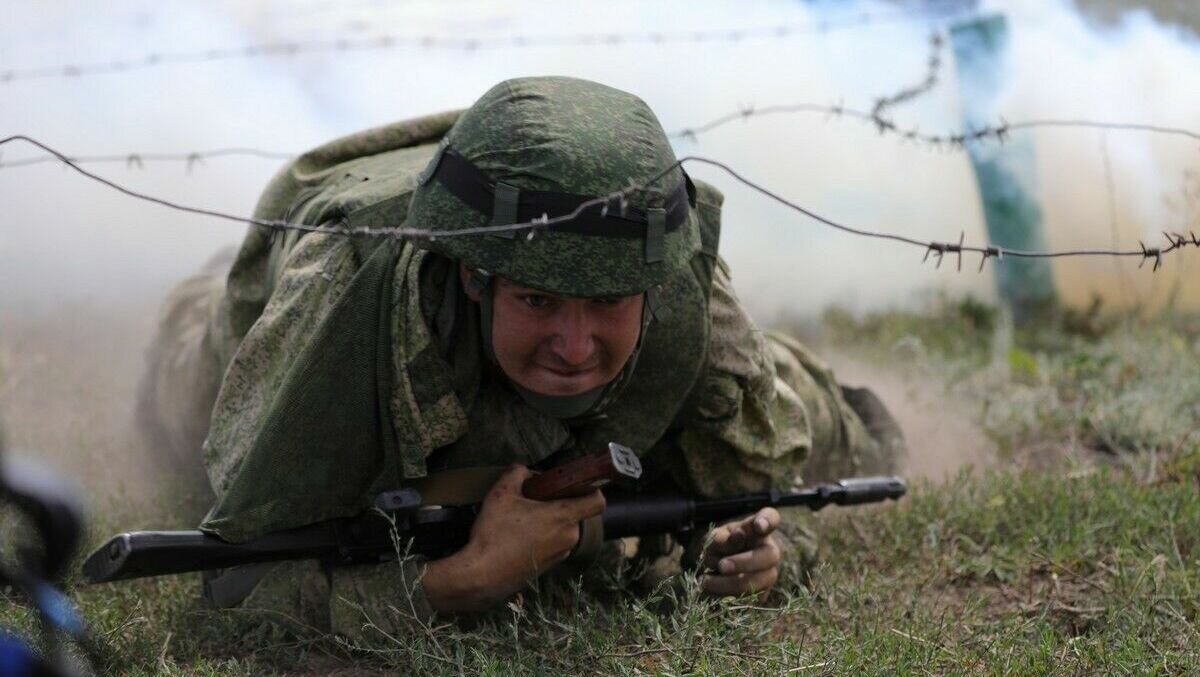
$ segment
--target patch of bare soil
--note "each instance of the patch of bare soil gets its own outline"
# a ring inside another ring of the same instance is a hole
[[[864,362],[843,354],[829,352],[821,355],[832,367],[839,381],[845,385],[870,388],[876,393],[896,419],[904,433],[909,453],[907,476],[912,479],[944,480],[966,467],[986,467],[996,459],[996,447],[973,422],[973,414],[964,403],[951,399],[940,382],[918,380],[906,375],[902,371]]]
[[[8,447],[13,454],[32,458],[57,471],[78,486],[87,501],[98,513],[139,499],[155,481],[148,456],[132,426],[136,387],[143,365],[142,354],[155,322],[155,309],[146,307],[112,309],[73,304],[32,316],[0,316],[0,415]]]

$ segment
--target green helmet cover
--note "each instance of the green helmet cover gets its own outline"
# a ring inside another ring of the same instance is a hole
[[[418,240],[417,245],[522,285],[563,296],[588,297],[623,296],[640,293],[662,284],[671,274],[686,267],[700,245],[693,209],[688,208],[682,222],[664,232],[652,224],[639,227],[637,238],[609,236],[604,232],[573,232],[547,227],[513,233],[452,236],[458,230],[508,224],[467,204],[438,180],[429,180],[446,150],[451,150],[469,161],[491,181],[516,191],[552,191],[582,196],[604,197],[653,180],[677,161],[658,119],[640,97],[587,80],[563,77],[537,77],[508,80],[493,87],[458,118],[414,193],[406,221],[411,228],[444,232],[448,235]],[[647,188],[626,194],[627,205],[647,213],[666,209],[688,182],[683,171],[675,167]],[[563,215],[547,211],[548,218]],[[615,202],[608,209],[620,209]]]

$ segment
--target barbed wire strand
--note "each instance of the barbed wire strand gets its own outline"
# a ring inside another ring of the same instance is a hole
[[[725,42],[734,43],[765,39],[780,39],[870,26],[943,20],[962,14],[974,13],[973,7],[958,0],[934,0],[919,11],[905,10],[893,12],[862,12],[844,17],[820,19],[803,23],[789,23],[765,26],[672,31],[606,32],[567,34],[530,34],[495,37],[455,37],[449,36],[384,34],[368,37],[343,37],[321,40],[300,40],[253,44],[237,47],[171,52],[154,52],[138,57],[52,66],[7,69],[0,71],[0,84],[29,80],[55,78],[67,79],[148,69],[167,65],[268,57],[291,57],[307,54],[385,50],[406,47],[472,52],[494,49],[573,46],[588,47],[616,47],[637,44],[665,44]]]
[[[936,29],[931,32],[929,39],[929,53],[926,63],[926,72],[924,76],[918,83],[904,88],[889,96],[879,97],[875,102],[871,114],[874,119],[884,119],[884,113],[889,109],[902,104],[910,102],[932,91],[938,83],[942,62],[941,54],[944,41],[940,33]]]
[[[1137,131],[1157,134],[1179,136],[1200,142],[1200,132],[1180,127],[1130,122],[1113,122],[1083,119],[1035,119],[1016,122],[1009,122],[1000,117],[998,124],[946,134],[924,134],[916,127],[904,128],[890,119],[875,116],[872,112],[834,104],[801,103],[778,105],[759,108],[748,106],[721,116],[697,127],[680,129],[670,135],[674,138],[681,138],[696,141],[699,136],[736,121],[771,115],[806,113],[824,114],[832,118],[844,117],[872,124],[881,135],[892,134],[905,140],[937,147],[962,148],[969,144],[989,140],[1004,142],[1012,132],[1046,128],[1085,128],[1118,131]]]
[[[878,120],[871,112],[849,108],[839,104],[802,103],[759,108],[745,107],[714,119],[702,125],[669,133],[669,137],[694,141],[703,134],[740,119],[780,114],[808,113],[823,114],[831,118],[844,117],[875,125],[881,134],[895,134],[906,140],[942,148],[963,149],[969,144],[990,140],[1003,144],[1012,133],[1043,128],[1071,128],[1107,131],[1130,131],[1185,138],[1200,142],[1200,132],[1184,128],[1153,124],[1079,119],[1038,119],[1010,123],[1002,119],[998,124],[970,131],[945,134],[922,134],[915,128],[906,131],[887,119]],[[186,162],[189,171],[206,159],[217,157],[246,156],[274,160],[291,160],[296,154],[248,147],[241,147],[176,153],[150,153],[136,152],[120,154],[68,157],[77,164],[100,163],[122,163],[131,169],[142,168],[149,162]],[[0,158],[0,169],[61,162],[62,158],[50,155],[7,160]]]
[[[1083,119],[1037,119],[1011,123],[1000,117],[998,124],[975,129],[964,129],[958,132],[938,134],[922,133],[917,126],[904,127],[884,114],[892,108],[914,100],[931,92],[939,82],[945,38],[934,27],[928,40],[929,48],[925,75],[920,81],[891,95],[877,98],[870,112],[849,108],[842,103],[827,105],[809,103],[777,105],[760,108],[746,106],[697,127],[681,129],[669,136],[697,142],[699,136],[740,119],[744,121],[754,117],[781,114],[820,113],[831,117],[847,117],[872,125],[880,135],[893,134],[905,140],[938,148],[944,147],[963,149],[969,144],[990,140],[1003,143],[1011,132],[1041,128],[1086,128],[1135,131],[1181,136],[1200,141],[1200,133],[1186,129],[1152,124],[1120,122],[1107,122]]]
[[[1003,144],[1012,132],[1046,128],[1091,128],[1106,132],[1112,130],[1136,131],[1177,136],[1200,140],[1200,133],[1188,129],[1151,124],[1073,119],[1039,119],[1010,123],[1001,118],[998,124],[955,133],[933,134],[921,133],[917,127],[904,128],[884,114],[895,106],[912,101],[932,91],[939,82],[945,38],[935,28],[928,38],[929,50],[924,77],[916,84],[906,87],[891,95],[877,98],[871,111],[849,108],[840,103],[831,105],[808,103],[762,107],[744,106],[697,127],[681,129],[667,136],[697,142],[699,136],[735,121],[776,114],[819,113],[831,117],[846,117],[870,124],[881,134],[894,134],[907,141],[939,148],[963,149],[969,144],[991,140]],[[142,168],[146,162],[186,162],[188,173],[204,159],[225,156],[250,156],[280,160],[293,159],[294,154],[243,147],[181,153],[129,153],[121,155],[84,156],[69,158],[76,163],[111,163],[122,162],[131,168]],[[51,155],[6,162],[0,161],[0,169],[61,161]]]
[[[77,164],[123,163],[130,168],[143,168],[146,162],[186,162],[188,172],[205,160],[220,157],[242,156],[255,157],[271,160],[289,160],[295,157],[293,153],[273,151],[249,147],[232,147],[181,153],[141,153],[137,152],[120,154],[81,156],[73,156],[68,159]],[[60,159],[54,156],[45,155],[8,161],[0,160],[0,168],[11,168],[49,163],[61,163]]]
[[[890,120],[878,118],[871,112],[849,108],[839,104],[803,103],[756,108],[751,106],[723,115],[697,127],[680,129],[667,136],[696,142],[699,136],[737,120],[780,114],[810,113],[823,114],[831,118],[845,117],[874,125],[881,134],[894,134],[905,140],[940,148],[962,149],[970,144],[990,140],[1003,144],[1012,133],[1047,128],[1067,128],[1139,132],[1180,137],[1200,142],[1200,131],[1155,124],[1077,119],[1038,119],[1009,123],[1002,118],[998,124],[969,131],[945,134],[922,134],[915,128],[904,130]],[[174,153],[134,153],[67,157],[76,164],[99,163],[122,163],[131,168],[142,168],[149,162],[186,162],[189,171],[206,159],[217,157],[248,156],[274,160],[291,160],[296,154],[247,147]],[[61,162],[62,158],[50,155],[6,161],[0,155],[0,169]]]
[[[88,171],[71,161],[68,156],[28,136],[14,135],[0,140],[0,147],[20,141],[30,144],[55,157],[79,174],[128,196],[180,211],[275,229],[325,233],[344,236],[383,236],[413,239],[430,239],[525,231],[529,240],[551,226],[573,220],[589,209],[600,206],[603,215],[616,206],[623,214],[627,207],[629,194],[648,189],[676,169],[687,163],[705,164],[719,169],[749,188],[828,227],[862,237],[903,243],[924,249],[923,263],[933,256],[939,269],[947,253],[957,256],[957,270],[961,271],[964,252],[981,255],[979,271],[992,257],[1001,262],[1005,256],[1024,258],[1054,258],[1084,256],[1140,257],[1140,268],[1149,260],[1153,260],[1153,272],[1161,268],[1164,256],[1190,246],[1200,248],[1200,238],[1195,234],[1163,233],[1169,244],[1165,247],[1148,247],[1141,241],[1137,250],[1116,250],[1090,249],[1055,251],[1038,251],[1011,249],[998,246],[979,247],[965,244],[965,231],[961,232],[957,242],[928,241],[901,235],[852,227],[818,214],[747,178],[723,162],[698,156],[684,156],[643,183],[632,185],[623,190],[582,202],[569,213],[553,217],[546,214],[529,222],[470,228],[450,232],[425,229],[384,227],[347,227],[345,223],[314,225],[246,217],[177,203],[133,190]]]

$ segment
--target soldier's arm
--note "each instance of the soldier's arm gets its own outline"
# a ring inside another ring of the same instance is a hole
[[[849,406],[831,371],[798,343],[784,335],[759,331],[734,293],[727,264],[721,260],[715,270],[711,303],[712,333],[706,366],[688,406],[674,428],[679,432],[657,445],[654,453],[680,486],[706,496],[728,495],[827,480],[830,471],[842,476],[881,471],[862,462],[879,456],[879,444],[871,438],[857,413]],[[757,515],[714,533],[719,543],[705,555],[708,562],[722,578],[710,578],[707,586],[714,595],[742,591],[747,577],[759,576],[749,587],[775,581],[770,570],[778,564],[779,546],[767,542],[777,537],[775,515]],[[802,555],[806,561],[816,556],[815,540],[801,525],[792,524],[788,530],[791,543],[782,550]],[[767,528],[760,527],[760,519],[767,519]]]
[[[691,405],[675,427],[681,431],[672,442],[680,458],[676,480],[702,495],[725,495],[787,486],[800,480],[813,481],[805,469],[817,459],[854,457],[869,440],[859,419],[845,402],[833,375],[800,346],[786,337],[761,331],[750,318],[734,292],[728,268],[721,260],[715,271],[710,307],[712,331],[705,369],[692,396]]]
[[[233,480],[266,422],[270,409],[287,373],[310,342],[312,332],[333,309],[357,268],[353,247],[348,238],[322,234],[309,234],[297,243],[284,261],[272,294],[262,313],[239,344],[230,364],[226,367],[217,399],[213,406],[207,438],[204,445],[204,463],[215,494],[220,498]]]
[[[314,233],[301,239],[286,257],[267,306],[239,346],[226,372],[212,416],[204,459],[213,489],[219,499],[249,452],[284,375],[307,344],[310,331],[329,313],[358,266],[349,239]],[[425,598],[419,581],[424,562],[416,558],[397,563],[348,567],[326,571],[313,561],[278,564],[261,580],[240,606],[264,610],[267,618],[277,622],[292,623],[352,637],[369,636],[371,624],[399,632],[403,626],[432,619],[433,611]]]

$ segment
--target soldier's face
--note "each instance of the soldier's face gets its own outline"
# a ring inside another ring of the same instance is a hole
[[[491,285],[493,296],[492,340],[496,359],[505,374],[520,386],[543,395],[562,396],[579,394],[606,384],[618,375],[636,347],[640,332],[644,295],[597,299],[557,296],[519,285],[497,277]],[[467,293],[478,303],[478,294]]]

